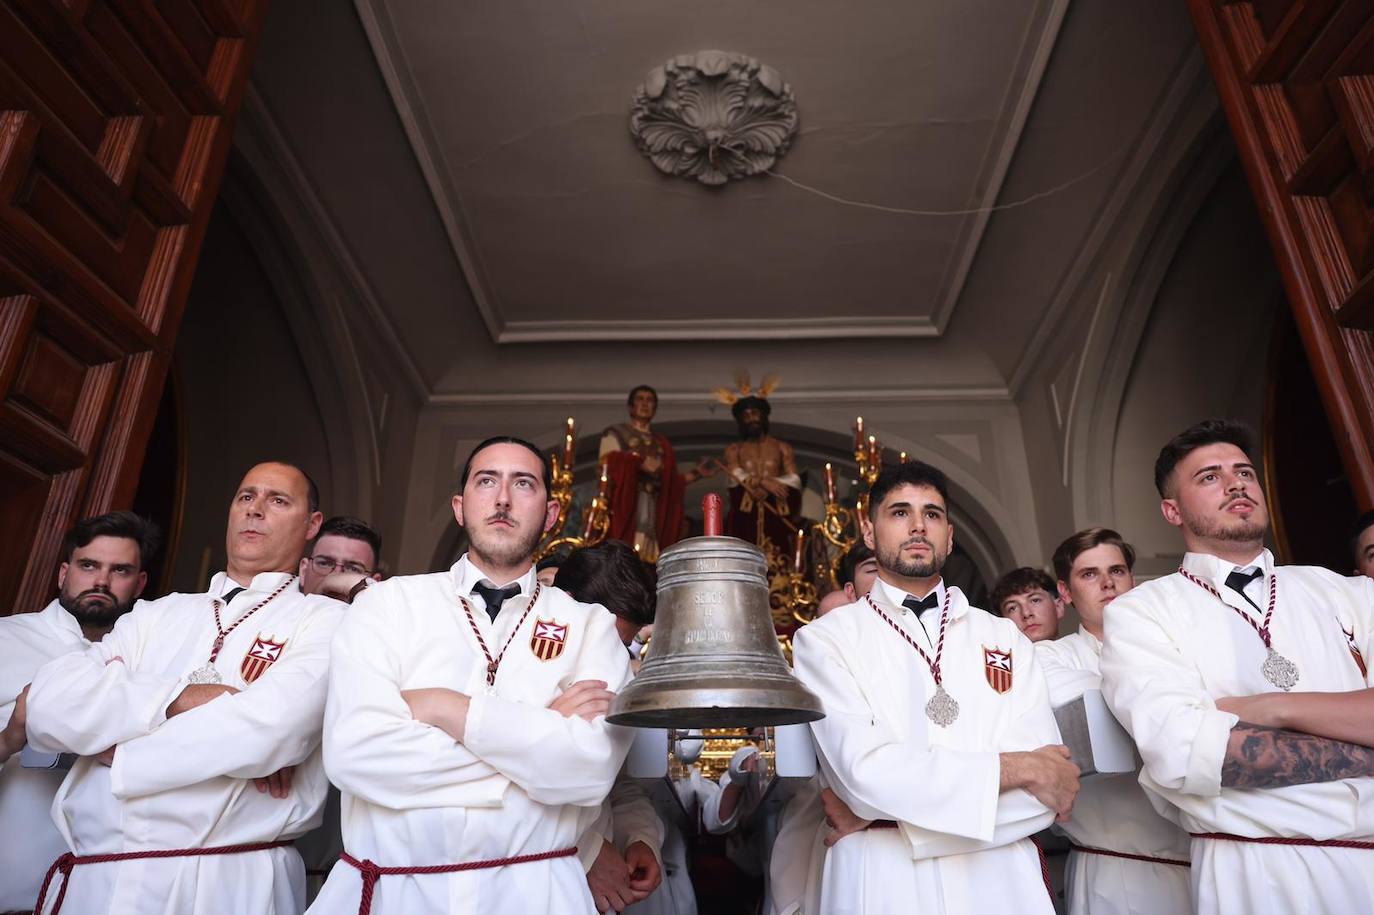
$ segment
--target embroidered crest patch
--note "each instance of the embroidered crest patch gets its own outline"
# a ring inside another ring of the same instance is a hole
[[[1013,680],[1012,655],[1010,651],[1002,651],[984,646],[985,660],[985,675],[988,683],[993,690],[1000,694],[1006,693],[1012,688]]]
[[[531,651],[542,661],[552,661],[561,655],[565,646],[568,628],[567,624],[561,624],[556,621],[537,619],[530,642]]]
[[[1342,624],[1341,628],[1347,640],[1348,648],[1359,669],[1361,677],[1367,677],[1367,667],[1360,648],[1357,641],[1353,623],[1351,629],[1346,630]]]
[[[255,640],[253,645],[243,658],[240,667],[240,674],[246,684],[252,684],[274,663],[278,660],[287,641],[276,642],[259,636]]]

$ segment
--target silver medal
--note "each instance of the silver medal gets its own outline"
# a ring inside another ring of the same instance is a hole
[[[959,703],[940,685],[925,706],[925,712],[930,721],[936,725],[943,728],[948,727],[957,720],[959,712]]]
[[[1262,667],[1262,674],[1270,683],[1284,691],[1290,691],[1297,683],[1300,677],[1297,666],[1290,660],[1278,653],[1271,646]]]
[[[212,665],[208,663],[190,673],[188,680],[190,684],[218,684],[222,683],[222,679],[216,668]]]

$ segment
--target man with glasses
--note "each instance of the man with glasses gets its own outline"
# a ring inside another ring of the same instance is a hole
[[[334,516],[324,521],[300,563],[300,586],[303,593],[328,596],[349,603],[372,582],[381,580],[379,566],[381,547],[381,535],[361,520],[346,516]],[[332,866],[343,850],[340,822],[340,792],[331,784],[326,799],[321,825],[297,840],[296,845],[305,863],[307,879],[307,901],[313,900]]]
[[[363,521],[348,516],[334,516],[324,521],[300,564],[300,589],[305,594],[321,594],[351,603],[355,596],[372,582],[382,580],[377,568],[380,560],[381,536]]]

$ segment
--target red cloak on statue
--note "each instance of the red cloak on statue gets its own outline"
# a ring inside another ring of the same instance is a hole
[[[634,545],[635,525],[640,488],[640,458],[634,451],[618,450],[607,454],[605,458],[608,481],[608,497],[611,519],[608,537]],[[659,474],[660,486],[656,507],[655,532],[659,550],[665,549],[679,540],[683,519],[683,505],[686,482],[682,474],[677,471],[674,451],[667,438],[658,433],[652,432],[662,452],[662,463]]]

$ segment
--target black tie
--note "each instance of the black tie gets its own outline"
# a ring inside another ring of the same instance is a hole
[[[498,588],[480,581],[474,586],[473,590],[482,596],[488,613],[493,623],[503,603],[508,599],[521,593],[520,583],[513,583],[503,588]]]
[[[905,597],[902,605],[916,613],[918,618],[922,611],[929,609],[933,609],[938,606],[938,595],[934,590],[920,600],[912,596]]]
[[[243,587],[236,587],[220,597],[221,601],[226,608],[235,596],[245,590]]]
[[[1260,608],[1248,595],[1245,590],[1246,586],[1256,579],[1261,577],[1263,573],[1258,567],[1248,570],[1235,569],[1229,574],[1225,581],[1226,586],[1236,591],[1258,612],[1262,612]]]

